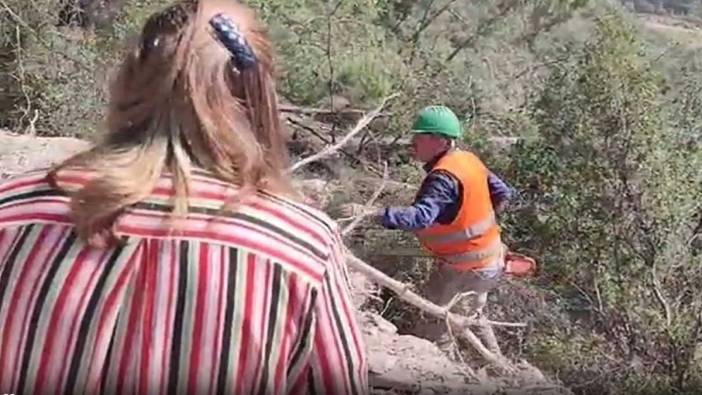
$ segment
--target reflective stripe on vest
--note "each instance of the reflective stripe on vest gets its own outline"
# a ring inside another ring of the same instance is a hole
[[[423,243],[430,244],[438,244],[462,242],[469,241],[481,236],[491,228],[497,224],[497,223],[494,211],[491,211],[486,218],[475,224],[465,229],[456,232],[441,234],[420,235],[419,237]]]
[[[440,258],[452,264],[458,264],[476,262],[495,256],[500,253],[503,246],[501,240],[498,238],[488,246],[480,250],[458,254],[441,256]]]

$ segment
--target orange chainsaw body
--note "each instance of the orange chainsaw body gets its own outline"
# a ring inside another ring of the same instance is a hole
[[[538,271],[537,263],[534,259],[521,254],[508,251],[505,256],[505,274],[515,277],[526,277],[535,276]]]

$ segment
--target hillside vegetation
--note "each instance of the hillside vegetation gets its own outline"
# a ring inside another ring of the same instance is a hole
[[[388,162],[395,185],[380,197],[381,203],[409,202],[422,173],[408,158],[403,139],[416,110],[434,102],[449,105],[466,121],[464,145],[480,153],[487,163],[518,191],[515,201],[501,219],[509,247],[539,259],[543,273],[532,281],[507,285],[496,294],[489,308],[493,317],[528,323],[525,330],[501,330],[498,334],[509,357],[527,360],[577,393],[693,393],[702,387],[702,135],[702,31],[696,26],[702,2],[690,0],[504,0],[484,1],[462,0],[250,0],[268,23],[280,58],[280,96],[293,107],[315,108],[318,115],[305,127],[289,122],[295,155],[308,154],[343,135],[356,116],[343,109],[370,109],[391,93],[400,94],[345,154],[312,167],[309,176],[324,178],[337,186],[324,208],[334,215],[338,203],[367,200],[374,188],[356,187],[354,181],[378,181],[368,164],[377,170],[379,156]],[[100,131],[106,80],[124,42],[150,12],[163,6],[168,0],[95,0],[82,10],[75,3],[50,0],[0,0],[0,126],[20,132],[90,138]],[[410,236],[361,225],[347,240],[357,253],[397,279],[419,283],[426,275],[431,262],[400,251],[417,249]],[[379,301],[367,303],[401,328],[419,314],[383,292]]]
[[[698,0],[620,0],[623,4],[638,12],[645,12],[663,14],[669,14],[685,16],[698,17],[702,16],[702,3]]]

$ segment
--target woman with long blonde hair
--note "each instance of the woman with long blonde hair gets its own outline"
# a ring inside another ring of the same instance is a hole
[[[127,393],[146,394],[285,394],[289,393],[368,394],[366,357],[349,292],[341,241],[335,224],[325,215],[296,201],[286,171],[288,165],[284,140],[281,134],[274,86],[272,50],[265,33],[251,10],[233,0],[183,0],[148,18],[137,41],[128,48],[111,86],[105,140],[50,170],[30,173],[0,185],[0,393],[29,394]]]

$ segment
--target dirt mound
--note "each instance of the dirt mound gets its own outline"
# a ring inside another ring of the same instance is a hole
[[[79,139],[63,137],[49,138],[43,138],[26,135],[20,135],[0,130],[0,180],[35,169],[50,167],[71,155],[89,147],[90,143]]]

